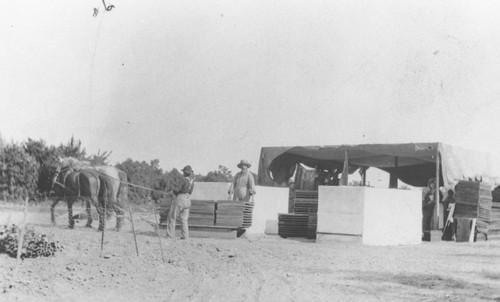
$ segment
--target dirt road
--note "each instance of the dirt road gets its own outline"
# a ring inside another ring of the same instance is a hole
[[[136,254],[129,222],[121,233],[108,229],[105,242],[105,257],[100,258],[100,234],[94,229],[84,228],[81,220],[74,230],[68,230],[64,208],[60,208],[57,227],[49,226],[49,213],[41,210],[29,217],[30,221],[37,231],[47,234],[50,240],[58,240],[65,250],[50,258],[25,259],[16,270],[16,259],[0,254],[0,301],[7,301],[500,301],[500,242],[480,242],[475,244],[444,242],[423,243],[417,246],[375,247],[343,242],[316,243],[269,236],[258,236],[233,240],[211,239],[169,240],[162,238],[166,262],[162,262],[158,238],[149,224],[136,221],[140,256]],[[0,221],[19,214],[20,209],[0,207]]]

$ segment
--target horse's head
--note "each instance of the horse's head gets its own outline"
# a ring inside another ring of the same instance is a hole
[[[43,165],[40,172],[38,182],[38,188],[39,192],[44,193],[50,193],[54,188],[54,186],[61,171],[60,165],[49,163]]]

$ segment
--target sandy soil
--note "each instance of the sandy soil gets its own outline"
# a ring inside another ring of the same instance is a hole
[[[500,301],[500,241],[474,243],[430,242],[416,246],[376,247],[346,242],[315,243],[305,240],[284,239],[273,236],[257,236],[232,240],[192,238],[188,240],[169,240],[162,238],[165,262],[163,262],[158,238],[149,224],[137,220],[139,253],[137,257],[129,222],[121,232],[113,231],[111,222],[106,234],[104,257],[100,257],[100,233],[93,229],[83,228],[84,221],[80,221],[74,230],[67,229],[67,217],[63,206],[59,210],[58,227],[49,226],[49,212],[43,208],[30,209],[29,222],[37,231],[47,234],[50,240],[58,240],[65,249],[51,258],[26,259],[17,265],[16,260],[0,254],[0,301],[7,301]],[[10,222],[22,216],[21,208],[0,207],[0,223]]]

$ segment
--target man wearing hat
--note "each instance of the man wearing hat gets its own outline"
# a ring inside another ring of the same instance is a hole
[[[249,201],[251,197],[256,194],[255,188],[255,184],[253,176],[249,169],[252,165],[246,160],[241,160],[237,167],[242,170],[236,174],[229,190],[229,195],[233,194],[233,201]]]
[[[182,169],[183,175],[179,185],[173,191],[175,197],[172,203],[167,219],[167,236],[171,238],[175,238],[175,234],[176,220],[179,218],[181,222],[181,239],[188,239],[189,235],[188,223],[189,211],[191,205],[190,196],[193,190],[194,184],[193,172],[192,167],[188,165]]]

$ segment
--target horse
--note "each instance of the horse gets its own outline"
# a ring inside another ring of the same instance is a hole
[[[38,181],[38,188],[41,193],[47,193],[54,192],[54,200],[51,206],[51,221],[55,226],[55,216],[54,214],[55,206],[62,200],[66,201],[68,208],[69,228],[74,228],[74,220],[72,208],[74,202],[80,199],[84,199],[86,203],[87,221],[86,227],[91,227],[92,222],[91,211],[91,202],[97,207],[101,181],[97,172],[86,170],[77,171],[67,168],[62,170],[58,165],[52,164],[45,164],[41,170]]]
[[[128,192],[127,177],[126,173],[113,166],[93,166],[88,162],[79,160],[69,157],[65,158],[60,158],[60,166],[64,168],[94,171],[98,173],[100,182],[99,201],[99,205],[97,208],[99,215],[99,230],[104,229],[105,218],[109,218],[112,212],[114,211],[116,215],[116,230],[120,230],[123,223],[124,211],[123,205],[128,202]]]
[[[98,172],[101,185],[99,195],[99,216],[99,230],[104,229],[104,219],[105,217],[109,218],[110,214],[114,211],[116,215],[116,230],[120,230],[123,223],[124,211],[123,207],[128,198],[128,192],[127,177],[126,173],[115,167],[109,166],[97,166],[93,168]]]

